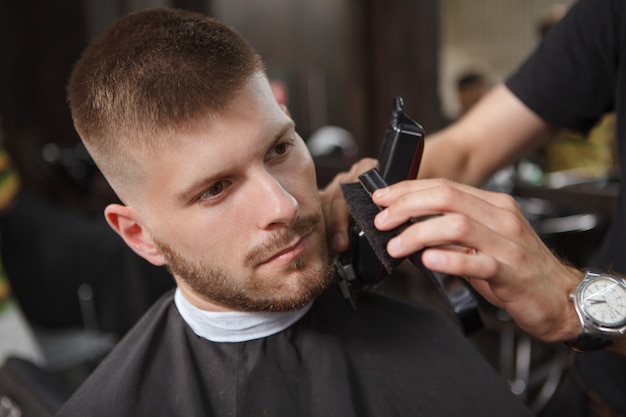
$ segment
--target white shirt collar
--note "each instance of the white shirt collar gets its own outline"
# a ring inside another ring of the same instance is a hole
[[[174,297],[175,304],[180,314],[196,335],[214,342],[242,342],[266,337],[283,331],[301,318],[312,306],[312,302],[300,310],[285,312],[217,312],[201,310],[190,303],[177,287]]]

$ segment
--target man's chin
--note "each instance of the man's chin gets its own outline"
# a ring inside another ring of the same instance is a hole
[[[307,273],[303,275],[299,272],[300,276],[298,277],[293,285],[283,287],[272,292],[272,294],[264,300],[259,300],[249,305],[251,311],[281,312],[298,310],[305,307],[326,290],[332,282],[333,278],[333,270],[330,265],[322,270]],[[275,294],[282,294],[282,297],[276,297]]]

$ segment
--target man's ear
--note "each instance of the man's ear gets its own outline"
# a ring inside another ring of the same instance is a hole
[[[165,264],[165,260],[153,243],[150,235],[141,225],[138,221],[139,217],[135,211],[130,207],[118,204],[110,204],[105,209],[105,217],[110,226],[119,234],[130,248],[139,255],[154,265],[160,266]]]

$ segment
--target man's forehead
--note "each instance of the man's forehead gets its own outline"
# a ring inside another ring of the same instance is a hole
[[[264,112],[253,116],[252,112],[241,108],[238,114],[225,112],[224,116],[201,122],[184,132],[179,132],[178,136],[171,138],[172,145],[144,160],[150,170],[148,181],[158,185],[162,181],[168,184],[167,190],[174,190],[177,199],[188,200],[195,192],[222,178],[238,174],[249,166],[264,159],[268,151],[285,136],[293,133],[295,123],[288,117],[270,117]],[[176,181],[171,177],[174,172],[176,176]]]
[[[129,145],[125,152],[127,160],[132,167],[128,173],[134,178],[122,178],[122,184],[133,187],[141,183],[140,177],[148,181],[168,171],[168,165],[174,164],[174,158],[185,148],[197,146],[198,151],[186,155],[189,164],[195,163],[192,159],[202,158],[206,161],[212,160],[211,166],[203,166],[204,170],[218,172],[226,168],[234,156],[242,157],[252,152],[266,152],[268,147],[286,133],[294,129],[294,122],[278,105],[273,95],[269,82],[262,72],[250,78],[243,89],[237,92],[227,106],[219,110],[209,111],[180,126],[162,129],[151,133],[145,138],[135,141],[135,145]]]

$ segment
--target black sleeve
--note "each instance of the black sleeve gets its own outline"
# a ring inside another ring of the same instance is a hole
[[[507,87],[532,110],[549,123],[561,127],[587,132],[603,114],[613,109],[615,97],[619,60],[620,40],[622,36],[622,13],[625,3],[621,0],[581,0],[573,6],[562,20],[550,30],[539,46],[527,60],[506,82]]]

